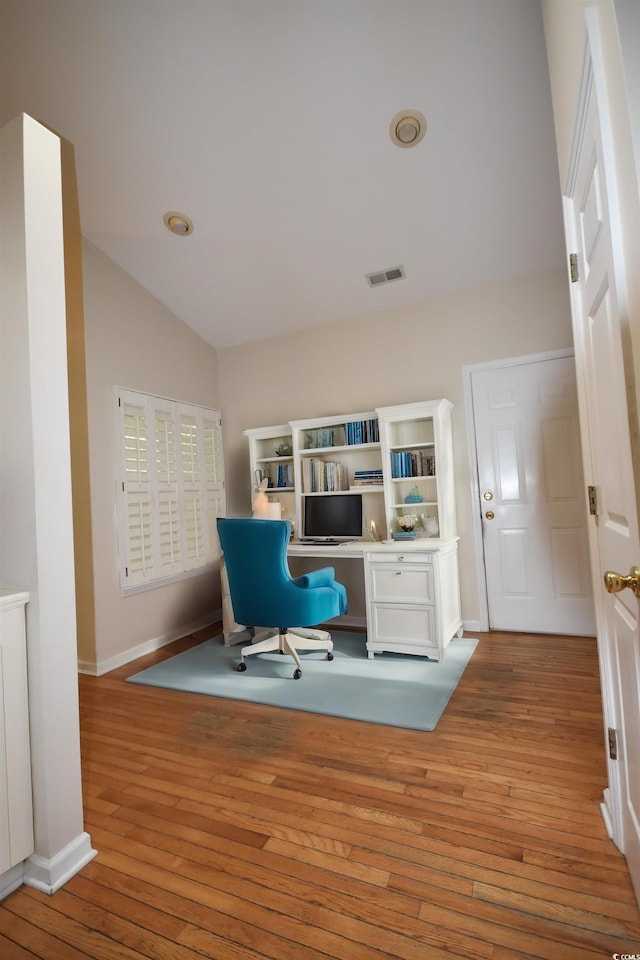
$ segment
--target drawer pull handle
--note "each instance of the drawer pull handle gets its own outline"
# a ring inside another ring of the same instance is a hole
[[[397,576],[401,576],[402,575],[402,571],[399,570],[395,572],[396,577]]]

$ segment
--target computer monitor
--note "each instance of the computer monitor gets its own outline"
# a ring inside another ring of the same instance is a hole
[[[325,541],[340,541],[358,539],[362,537],[363,515],[362,495],[358,493],[350,494],[335,494],[304,496],[304,519],[302,540]]]

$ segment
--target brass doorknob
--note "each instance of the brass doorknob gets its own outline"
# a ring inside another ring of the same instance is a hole
[[[608,593],[616,593],[621,591],[626,588],[631,589],[636,597],[640,597],[640,567],[634,566],[630,569],[630,574],[626,576],[614,571],[608,571],[604,573],[604,583]]]
[[[495,515],[494,511],[488,510],[490,511],[486,511],[485,516],[486,519],[490,520],[494,519]]]

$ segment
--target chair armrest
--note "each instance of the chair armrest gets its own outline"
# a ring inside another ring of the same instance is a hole
[[[333,586],[335,578],[335,569],[332,567],[327,567],[312,571],[307,574],[294,579],[293,583],[300,587],[307,588],[326,586]]]

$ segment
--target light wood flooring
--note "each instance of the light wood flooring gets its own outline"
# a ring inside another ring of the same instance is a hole
[[[99,855],[52,898],[24,886],[0,904],[0,957],[4,960],[143,960],[190,960],[200,957],[224,960],[451,960],[456,957],[477,960],[602,960],[616,953],[640,953],[640,917],[624,860],[606,835],[599,808],[606,780],[596,647],[594,639],[481,633],[480,642],[435,732],[424,733],[128,684],[125,677],[208,636],[211,631],[185,639],[101,678],[79,677],[86,826]]]

